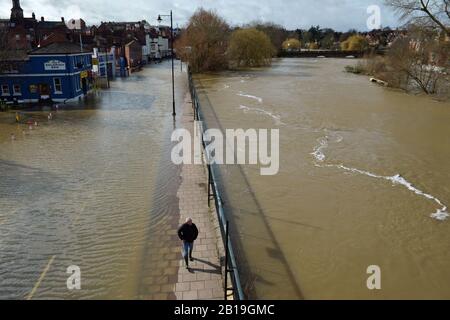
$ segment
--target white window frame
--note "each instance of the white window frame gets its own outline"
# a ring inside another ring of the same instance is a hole
[[[63,93],[62,84],[62,79],[60,78],[53,78],[54,92],[56,94],[61,94]],[[57,90],[57,87],[56,80],[59,80],[59,84],[60,90]]]
[[[21,96],[22,94],[22,92],[20,84],[13,84],[13,95],[16,96]],[[16,86],[18,86],[20,90],[18,93],[16,90]]]
[[[2,84],[1,87],[1,95],[4,96],[10,96],[10,92],[9,85],[7,84]]]

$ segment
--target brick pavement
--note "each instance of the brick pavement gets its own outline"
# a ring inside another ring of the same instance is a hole
[[[190,263],[190,270],[186,269],[181,258],[181,243],[180,246],[180,257],[178,275],[178,280],[175,286],[175,296],[179,299],[187,300],[206,299],[223,299],[223,280],[220,264],[217,235],[214,221],[215,209],[210,210],[207,203],[207,171],[205,165],[183,165],[181,171],[182,181],[177,194],[179,201],[180,219],[179,224],[184,223],[187,217],[191,217],[199,230],[199,236],[196,242],[195,241],[193,254],[195,261]],[[181,126],[190,131],[193,138],[194,121],[193,123],[193,112],[189,94],[188,94],[185,99]]]

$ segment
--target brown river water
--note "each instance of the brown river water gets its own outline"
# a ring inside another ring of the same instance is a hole
[[[168,204],[173,201],[173,185],[179,182],[176,168],[170,163],[170,135],[173,129],[170,63],[147,67],[128,78],[111,82],[111,89],[102,91],[77,104],[61,106],[50,121],[47,119],[49,112],[25,112],[24,117],[39,121],[38,126],[29,131],[27,124],[15,124],[14,114],[0,113],[0,299],[103,299],[133,299],[139,297],[144,268],[151,269],[144,259],[153,252],[147,246],[153,236],[167,221],[180,219]],[[81,291],[69,291],[66,286],[67,268],[73,264],[81,268]],[[186,74],[176,70],[176,98],[180,102],[186,91]],[[13,132],[15,140],[10,139]]]
[[[256,298],[357,299],[450,299],[450,219],[444,220],[448,216],[450,201],[450,104],[383,88],[369,82],[367,77],[343,72],[345,65],[356,62],[343,59],[284,59],[275,61],[272,67],[258,70],[203,75],[197,78],[205,121],[209,128],[276,128],[280,130],[280,172],[274,176],[260,176],[259,166],[220,166],[220,172],[227,213],[232,216],[235,240],[247,292]],[[381,271],[381,290],[368,290],[367,285],[367,267],[378,265]]]

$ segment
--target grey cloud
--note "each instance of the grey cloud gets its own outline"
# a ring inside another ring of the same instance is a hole
[[[285,26],[290,29],[307,28],[312,25],[319,25],[323,27],[331,27],[338,30],[347,30],[351,28],[366,30],[366,21],[368,17],[365,9],[370,5],[379,5],[382,10],[382,25],[396,27],[399,23],[391,9],[383,6],[383,0],[321,0],[317,1],[301,0],[193,0],[189,1],[183,0],[131,0],[127,1],[109,0],[21,0],[22,6],[28,17],[34,11],[37,17],[44,16],[48,19],[56,20],[63,16],[67,19],[76,18],[78,14],[89,24],[96,24],[102,21],[128,21],[145,19],[151,23],[156,23],[156,18],[159,13],[167,13],[173,9],[175,23],[181,26],[185,24],[192,13],[199,7],[216,10],[232,25],[238,25],[257,20],[264,21],[271,21]],[[0,17],[8,17],[10,13],[11,0],[0,0]]]

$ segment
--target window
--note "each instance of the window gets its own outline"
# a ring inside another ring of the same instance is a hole
[[[1,92],[3,96],[9,96],[10,94],[9,90],[9,86],[7,85],[2,85],[1,88]]]
[[[54,78],[53,80],[54,84],[54,88],[55,94],[62,94],[62,85],[61,78]]]
[[[21,95],[21,89],[20,85],[16,84],[13,87],[13,91],[14,95]]]

